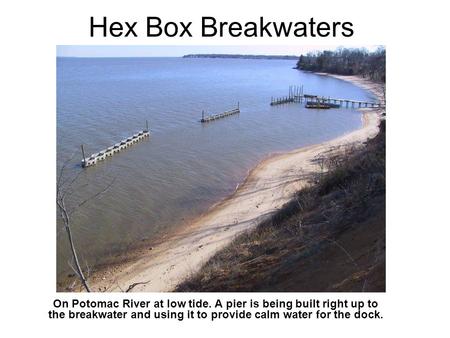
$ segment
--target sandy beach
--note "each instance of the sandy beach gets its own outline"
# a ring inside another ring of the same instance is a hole
[[[231,196],[211,208],[208,212],[149,250],[143,250],[137,259],[114,268],[100,271],[91,278],[91,286],[94,291],[171,291],[183,280],[198,271],[203,264],[219,250],[223,248],[242,232],[251,229],[269,217],[291,199],[296,192],[306,186],[311,174],[320,170],[319,164],[313,161],[318,155],[340,146],[363,142],[377,134],[380,115],[375,109],[361,109],[363,122],[361,128],[338,138],[319,144],[302,148],[283,154],[270,156],[251,171],[246,179]],[[329,75],[342,80],[349,81],[371,92],[380,100],[384,100],[384,91],[381,86],[355,76],[345,76]]]

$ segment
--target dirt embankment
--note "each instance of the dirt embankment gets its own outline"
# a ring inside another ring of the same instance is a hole
[[[385,121],[381,125],[381,132],[365,146],[347,146],[325,154],[317,159],[325,171],[314,175],[312,185],[296,194],[293,200],[254,230],[241,235],[232,243],[209,260],[197,274],[180,285],[177,291],[316,291],[385,291]]]

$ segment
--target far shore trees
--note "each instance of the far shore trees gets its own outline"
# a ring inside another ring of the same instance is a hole
[[[322,72],[343,75],[358,75],[376,82],[385,82],[386,78],[385,62],[386,56],[386,52],[384,47],[379,47],[375,52],[369,52],[365,49],[356,49],[340,48],[335,51],[325,51],[310,53],[305,55],[301,55],[297,63],[297,68],[303,70],[317,72]]]

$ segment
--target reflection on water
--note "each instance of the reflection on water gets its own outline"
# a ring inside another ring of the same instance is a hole
[[[141,238],[154,238],[200,213],[235,189],[236,185],[244,179],[248,171],[271,152],[288,150],[330,139],[359,127],[361,122],[359,112],[344,109],[308,110],[297,104],[270,107],[270,97],[287,95],[289,85],[304,85],[305,93],[362,100],[370,98],[366,92],[343,81],[294,70],[295,61],[271,60],[152,58],[57,58],[57,163],[59,168],[74,153],[74,158],[69,167],[68,176],[82,172],[76,183],[72,204],[103,189],[115,177],[114,185],[101,197],[91,201],[73,215],[76,244],[82,257],[92,265],[102,262],[110,255],[118,250],[123,250]],[[81,158],[80,144],[84,144],[87,154],[103,149],[143,128],[147,119],[150,124],[151,137],[95,166],[83,170],[79,165]],[[226,110],[235,106],[239,100],[242,113],[207,124],[199,123],[202,110],[212,113]],[[58,233],[58,273],[68,272],[68,251],[64,232]]]

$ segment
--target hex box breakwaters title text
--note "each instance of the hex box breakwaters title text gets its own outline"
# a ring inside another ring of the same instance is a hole
[[[257,21],[240,22],[236,21],[220,21],[213,17],[205,17],[201,17],[201,37],[300,37],[350,37],[354,34],[353,25],[350,21],[335,21],[331,22],[321,21],[316,21],[312,16],[308,21],[280,22],[267,20],[263,17],[259,17]],[[124,38],[137,37],[145,34],[146,37],[193,37],[195,24],[191,21],[165,21],[158,17],[154,16],[150,16],[145,18],[145,22],[133,21],[116,21],[103,17],[98,18],[90,17],[90,37],[105,37]]]

